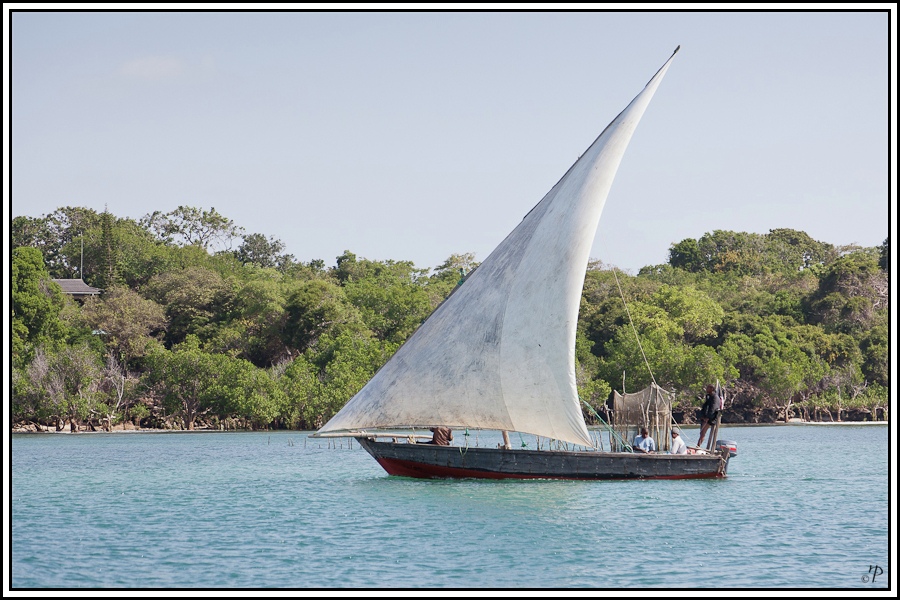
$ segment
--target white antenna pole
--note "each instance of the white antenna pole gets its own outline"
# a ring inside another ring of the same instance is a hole
[[[81,258],[79,274],[79,278],[83,281],[83,233],[82,231],[81,242]]]

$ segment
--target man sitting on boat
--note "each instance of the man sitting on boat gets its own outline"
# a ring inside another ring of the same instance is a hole
[[[436,445],[449,446],[451,441],[453,440],[452,430],[449,428],[440,426],[431,428],[430,430],[433,434],[432,440],[424,443]]]
[[[686,444],[682,438],[677,430],[673,429],[671,432],[672,441],[670,449],[670,454],[686,454],[688,453]]]
[[[632,446],[635,451],[647,453],[656,451],[656,444],[652,437],[650,437],[647,427],[642,427],[640,431],[640,435],[635,438]]]

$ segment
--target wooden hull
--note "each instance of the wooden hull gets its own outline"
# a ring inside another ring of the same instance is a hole
[[[721,478],[726,476],[728,454],[686,455],[597,452],[586,451],[578,452],[567,451],[511,450],[408,443],[380,442],[371,438],[359,437],[357,442],[391,475],[421,478],[549,479],[592,480]]]

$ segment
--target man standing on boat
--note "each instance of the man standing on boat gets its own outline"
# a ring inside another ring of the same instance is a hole
[[[652,437],[650,437],[647,427],[642,427],[640,431],[640,435],[634,439],[633,447],[635,451],[646,453],[653,452],[656,450],[655,442]]]
[[[701,446],[704,440],[707,431],[715,422],[718,416],[718,413],[721,406],[721,401],[713,385],[709,384],[706,388],[706,395],[704,404],[700,412],[701,424],[700,437],[697,446]]]

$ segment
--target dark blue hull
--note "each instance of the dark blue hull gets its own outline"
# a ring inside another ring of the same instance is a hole
[[[533,450],[511,450],[488,448],[465,448],[457,446],[438,446],[427,444],[380,442],[370,438],[358,437],[359,444],[391,475],[422,478],[549,479],[596,480],[725,478],[729,454],[689,454],[685,455],[614,453],[610,452]]]

